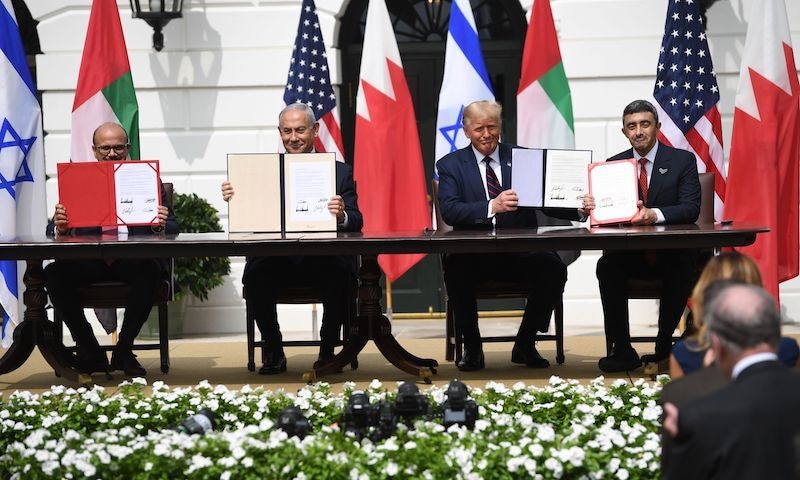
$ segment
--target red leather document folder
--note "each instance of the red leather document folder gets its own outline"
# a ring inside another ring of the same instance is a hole
[[[158,224],[158,208],[161,202],[159,180],[159,162],[155,160],[135,160],[133,161],[98,161],[63,163],[57,164],[59,195],[59,203],[63,204],[67,213],[69,228],[98,226],[143,225]]]

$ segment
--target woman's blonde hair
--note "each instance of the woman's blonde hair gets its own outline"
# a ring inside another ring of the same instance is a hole
[[[762,278],[757,264],[748,256],[732,250],[712,257],[703,270],[694,288],[691,297],[691,308],[696,330],[692,338],[695,347],[701,350],[707,348],[706,328],[702,321],[704,297],[704,291],[712,281],[725,279],[734,280],[753,285],[762,286]]]

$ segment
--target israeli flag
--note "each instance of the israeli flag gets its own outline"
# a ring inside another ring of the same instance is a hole
[[[461,119],[464,107],[474,101],[481,100],[495,100],[487,70],[481,53],[478,34],[469,0],[456,0],[452,3],[446,47],[444,74],[439,99],[436,128],[435,160],[437,160],[449,153],[468,145],[470,140],[462,133]]]
[[[35,232],[44,233],[46,218],[44,160],[42,135],[41,112],[12,5],[10,0],[1,0],[0,5],[0,95],[0,238],[8,240]],[[21,320],[21,306],[19,302],[22,269],[13,261],[0,261],[0,305],[2,312],[2,346],[7,347],[12,343],[12,330]]]

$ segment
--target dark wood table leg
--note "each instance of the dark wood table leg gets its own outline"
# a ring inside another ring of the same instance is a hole
[[[61,338],[56,338],[55,330],[47,318],[46,311],[47,295],[44,285],[44,273],[41,260],[28,260],[26,271],[23,278],[25,288],[23,299],[26,309],[23,320],[16,328],[14,332],[14,342],[0,361],[0,374],[9,372],[17,369],[28,359],[33,350],[34,346],[38,346],[44,358],[54,370],[58,376],[83,384],[91,383],[91,376],[77,373],[73,368],[73,356],[65,349]]]
[[[352,328],[350,337],[342,350],[330,361],[316,365],[312,371],[304,373],[303,379],[308,382],[315,381],[318,376],[341,371],[344,366],[354,360],[369,340],[373,340],[381,353],[397,368],[423,379],[426,383],[430,383],[438,362],[433,359],[424,359],[414,356],[403,348],[395,339],[391,332],[391,324],[383,314],[380,303],[382,292],[379,282],[381,274],[376,255],[363,255],[359,278],[359,313],[356,328]]]

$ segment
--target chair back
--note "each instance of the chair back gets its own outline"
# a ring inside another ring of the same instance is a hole
[[[438,196],[439,184],[438,180],[434,179],[432,181],[432,192],[434,209],[436,220],[436,231],[448,232],[453,230],[453,227],[444,221],[441,212]]]
[[[701,200],[699,217],[696,222],[698,224],[714,223],[715,219],[714,210],[714,194],[715,174],[712,172],[699,173],[699,180],[701,192]]]
[[[164,205],[170,208],[174,206],[173,196],[174,194],[174,187],[173,183],[169,182],[162,182],[162,185],[165,191],[165,200]]]

